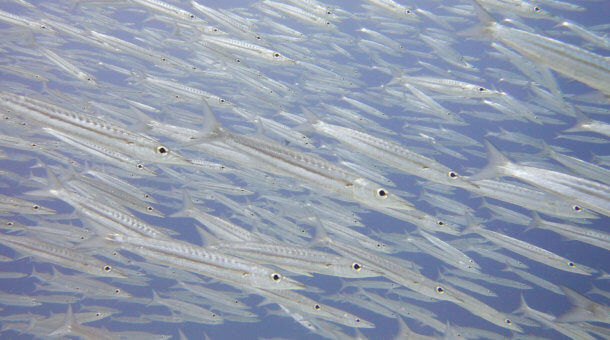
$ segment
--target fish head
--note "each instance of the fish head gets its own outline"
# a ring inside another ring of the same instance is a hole
[[[94,271],[96,275],[107,277],[123,278],[127,278],[127,275],[124,274],[120,271],[109,264],[105,264],[100,266],[96,266]]]
[[[107,310],[105,309],[99,309],[101,310],[88,311],[77,313],[77,317],[81,320],[95,320],[95,321],[104,319],[113,315],[117,313],[118,311]]]
[[[448,234],[455,235],[460,235],[460,229],[459,224],[450,221],[445,218],[441,218],[436,216],[426,214],[426,215],[422,217],[421,226],[422,228],[436,231]]]
[[[448,185],[460,187],[466,189],[477,189],[478,187],[479,186],[471,182],[467,179],[451,169],[444,174],[445,183],[449,184]]]
[[[537,19],[543,18],[550,19],[556,18],[556,16],[547,11],[540,6],[536,4],[523,2],[521,5],[523,10],[521,12],[523,16],[528,18]]]
[[[547,212],[553,215],[554,214],[559,216],[582,219],[594,219],[599,218],[599,215],[583,207],[579,204],[574,203],[560,200],[558,200],[553,204],[556,208],[554,212]]]
[[[289,58],[283,55],[276,51],[271,51],[270,54],[270,59],[278,63],[290,63],[294,64],[295,62],[295,60]]]
[[[118,287],[114,287],[111,293],[115,298],[128,298],[133,297],[131,294],[126,291],[123,290]]]
[[[352,261],[345,261],[341,263],[341,265],[335,267],[335,272],[337,276],[353,278],[361,278],[376,277],[381,275],[378,272],[374,271],[367,265],[358,260],[354,260]]]
[[[569,260],[566,263],[566,268],[571,272],[583,275],[592,275],[597,273],[598,272],[594,269],[586,266],[585,265],[577,264]]]
[[[269,271],[269,273],[261,275],[251,275],[251,281],[252,285],[259,288],[277,290],[294,290],[305,289],[306,287],[305,285],[278,272]]]
[[[166,146],[161,144],[157,144],[154,149],[155,155],[155,161],[160,163],[185,165],[190,164],[190,161],[186,158],[178,153],[172,150]]]
[[[455,171],[447,168],[443,169],[437,169],[427,168],[420,170],[427,172],[426,177],[430,180],[440,183],[455,187],[458,187],[466,189],[476,189],[479,187],[477,184],[473,183],[466,178]]]
[[[391,194],[389,191],[378,184],[362,178],[358,178],[353,183],[352,188],[353,192],[352,193],[355,200],[368,206],[375,207],[393,208],[399,210],[410,210],[414,209],[412,204],[396,195]]]

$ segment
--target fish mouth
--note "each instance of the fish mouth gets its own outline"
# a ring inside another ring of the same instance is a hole
[[[475,183],[474,183],[467,178],[465,177],[459,177],[461,178],[457,178],[455,182],[451,183],[451,185],[462,188],[467,190],[471,189],[475,190],[481,188]]]
[[[307,286],[302,283],[290,278],[284,277],[282,281],[281,287],[273,287],[273,289],[290,290],[303,290],[307,289]],[[262,289],[270,289],[267,287],[268,288],[263,287],[259,287]]]
[[[415,208],[413,204],[397,196],[393,196],[391,199],[386,202],[384,202],[384,207],[399,210],[414,210]]]

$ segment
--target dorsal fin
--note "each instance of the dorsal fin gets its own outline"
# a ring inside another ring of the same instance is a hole
[[[319,216],[313,213],[312,217],[315,221],[314,229],[315,228],[314,238],[309,242],[308,247],[328,247],[332,243],[332,239],[328,235],[325,230],[323,223]]]
[[[576,117],[576,122],[574,126],[570,128],[563,130],[563,132],[577,132],[588,131],[582,127],[585,124],[589,124],[592,120],[584,114],[579,110],[575,108],[573,108],[573,113],[575,113]]]
[[[200,144],[217,136],[217,134],[222,130],[222,125],[218,121],[212,110],[206,100],[202,98],[203,127],[197,135],[190,137],[190,141],[183,144],[185,146],[190,146]]]
[[[486,147],[488,156],[488,164],[482,169],[477,173],[466,178],[470,181],[474,181],[499,177],[504,175],[503,166],[511,164],[511,161],[507,158],[489,141],[485,140]]]
[[[71,304],[70,305],[69,303],[67,312],[66,312],[63,325],[58,328],[49,334],[48,335],[52,337],[55,336],[64,336],[68,334],[72,333],[73,328],[77,326],[78,325],[75,319],[72,309]]]
[[[169,217],[190,217],[189,211],[196,208],[193,203],[192,199],[188,191],[189,190],[183,189],[183,204],[181,210],[169,215]]]
[[[25,194],[34,196],[51,197],[56,197],[57,192],[65,189],[63,185],[50,168],[45,166],[47,173],[47,187],[43,189],[40,189],[26,192]]]
[[[213,112],[211,108],[204,98],[202,101],[202,108],[204,123],[204,127],[200,134],[204,135],[208,135],[212,133],[221,127],[221,126]]]

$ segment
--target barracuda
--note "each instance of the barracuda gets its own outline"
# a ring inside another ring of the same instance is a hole
[[[297,273],[306,273],[310,272],[342,277],[358,278],[379,276],[379,274],[369,270],[357,262],[348,258],[320,251],[288,244],[276,244],[256,242],[226,242],[213,244],[210,249],[217,249],[228,254],[248,259],[255,259],[264,263],[272,264]]]
[[[1,105],[41,125],[79,139],[87,140],[94,143],[98,143],[125,153],[147,160],[161,163],[180,164],[188,164],[187,160],[152,138],[147,136],[135,133],[95,117],[65,109],[59,106],[38,100],[6,92],[0,92]]]
[[[127,278],[119,270],[104,262],[86,254],[57,245],[33,238],[24,236],[12,236],[5,234],[0,234],[0,243],[10,247],[22,253],[68,268],[97,276],[121,278]]]
[[[578,264],[568,259],[542,248],[529,243],[500,233],[485,229],[480,225],[471,223],[465,232],[470,233],[474,232],[484,237],[493,243],[530,259],[567,272],[575,273],[583,275],[592,275],[596,271],[583,265]]]
[[[210,275],[218,279],[237,283],[243,285],[271,289],[303,289],[303,285],[291,279],[258,264],[193,245],[188,243],[175,240],[163,240],[124,236],[117,234],[110,234],[105,237],[107,241],[135,252],[148,256],[153,256],[162,263],[167,263],[199,272],[205,275]]]
[[[479,10],[479,16],[483,22],[483,32],[509,46],[525,56],[566,76],[579,81],[601,92],[606,95],[610,95],[610,90],[608,86],[610,82],[610,61],[605,57],[576,46],[542,35],[502,25],[497,22],[483,10]]]
[[[610,217],[610,186],[583,178],[574,176],[560,172],[514,163],[509,160],[496,149],[490,142],[486,141],[486,145],[489,156],[489,160],[487,166],[478,173],[468,178],[474,180],[500,176],[509,176],[518,179],[535,186],[543,190],[557,195],[568,200]]]
[[[454,171],[432,159],[416,153],[397,143],[392,141],[376,137],[366,133],[343,127],[323,122],[310,111],[306,108],[302,108],[308,118],[313,129],[328,136],[336,139],[356,150],[372,158],[397,168],[408,173],[433,181],[453,186],[457,186],[467,188],[474,188],[477,186],[462,178]]]

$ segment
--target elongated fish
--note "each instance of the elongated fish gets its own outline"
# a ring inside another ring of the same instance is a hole
[[[479,224],[474,224],[471,220],[469,227],[464,231],[467,233],[475,232],[495,244],[533,260],[564,271],[585,275],[591,275],[596,271],[583,265],[578,264],[566,258],[547,250],[529,243],[509,236],[504,234],[486,229]]]
[[[174,152],[151,137],[133,132],[95,117],[65,109],[59,106],[35,99],[6,92],[0,92],[0,105],[41,125],[66,134],[75,139],[82,139],[107,146],[118,151],[146,160],[162,163],[188,164],[187,160],[180,155]]]
[[[478,173],[468,178],[471,180],[483,179],[500,176],[508,176],[513,177],[535,186],[543,190],[557,195],[568,200],[610,217],[610,186],[583,178],[555,171],[529,166],[519,164],[511,161],[502,154],[488,141],[485,142],[488,152],[489,158],[487,166]]]
[[[142,255],[153,256],[164,263],[168,263],[179,266],[189,268],[194,271],[220,279],[260,288],[279,289],[301,289],[303,285],[270,269],[251,262],[176,240],[163,240],[126,236],[118,234],[110,234],[106,236],[106,240]]]
[[[317,156],[300,151],[263,138],[238,134],[225,129],[216,120],[208,105],[204,105],[208,126],[204,134],[196,134],[192,136],[194,145],[221,158],[248,163],[269,172],[298,179],[312,184],[325,190],[337,192],[342,198],[352,200],[372,208],[381,207],[412,210],[412,204],[393,194],[381,186],[348,170]]]
[[[566,76],[579,81],[601,92],[606,95],[610,95],[610,89],[608,85],[610,81],[610,61],[605,57],[568,43],[539,34],[503,25],[497,22],[482,10],[479,16],[484,23],[483,32],[514,49],[525,56]]]
[[[458,173],[432,159],[412,151],[396,142],[376,137],[366,133],[352,129],[324,122],[318,118],[315,114],[306,108],[302,108],[309,120],[313,129],[328,136],[336,139],[358,151],[372,158],[397,168],[408,173],[433,181],[453,186],[466,187],[475,187],[477,186],[460,177]]]
[[[114,268],[109,264],[91,256],[87,255],[82,252],[51,243],[25,236],[13,236],[5,234],[0,234],[0,243],[10,247],[22,253],[33,256],[41,260],[48,261],[67,268],[73,269],[97,276],[113,277],[118,278],[125,278],[126,276],[122,274],[120,270]]]

